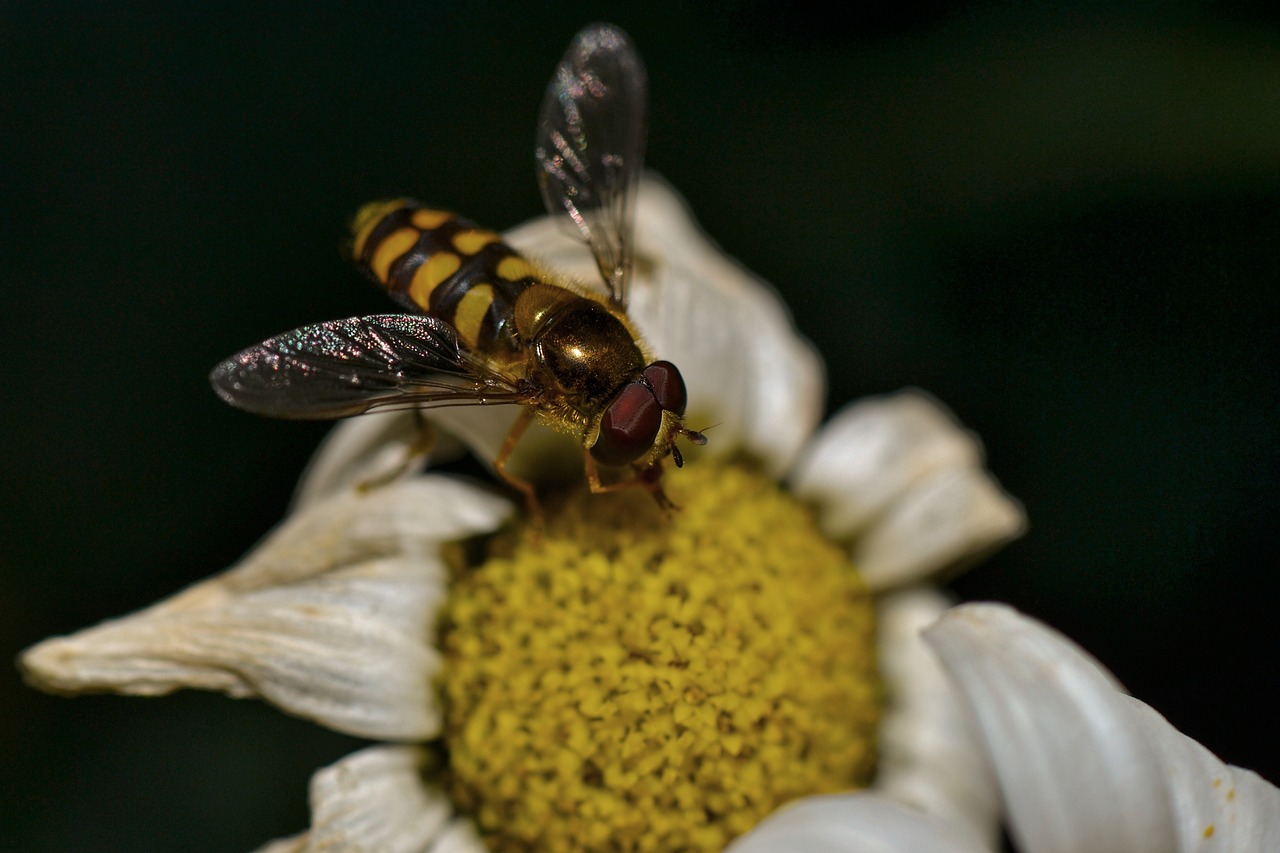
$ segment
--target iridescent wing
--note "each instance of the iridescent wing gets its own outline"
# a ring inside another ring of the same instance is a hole
[[[643,63],[624,32],[611,24],[593,24],[577,34],[554,73],[542,105],[537,137],[536,162],[544,203],[552,216],[565,216],[573,225],[572,231],[589,245],[614,303],[625,308],[633,252],[632,239],[635,193],[642,167],[646,134],[647,82]]]
[[[267,339],[223,361],[210,373],[210,381],[217,395],[233,406],[266,416],[302,419],[329,419],[364,413],[369,410],[458,405],[473,405],[524,402],[513,383],[488,369],[473,353],[460,346],[452,327],[430,316],[390,314],[342,319],[304,327]]]

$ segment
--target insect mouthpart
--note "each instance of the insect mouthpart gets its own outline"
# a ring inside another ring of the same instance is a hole
[[[671,447],[671,453],[674,461],[677,468],[683,467],[683,458],[677,446],[674,442],[675,438],[682,434],[689,439],[691,443],[697,446],[702,446],[706,445],[708,440],[702,432],[691,430],[681,425],[678,432],[673,437]]]

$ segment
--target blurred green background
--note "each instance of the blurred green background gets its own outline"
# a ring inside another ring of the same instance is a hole
[[[1031,534],[953,586],[962,599],[1002,599],[1061,628],[1108,664],[1133,692],[1227,760],[1280,780],[1276,679],[1278,407],[1277,342],[1280,212],[1280,17],[1265,3],[907,3],[848,23],[775,1],[722,4],[191,4],[1,3],[0,8],[0,306],[4,439],[0,446],[0,651],[8,661],[25,645],[144,605],[233,562],[280,517],[296,475],[327,427],[256,419],[222,406],[205,385],[208,367],[240,346],[302,323],[385,310],[389,303],[345,266],[336,250],[347,219],[364,200],[409,192],[501,228],[540,214],[532,167],[533,128],[544,85],[568,38],[589,20],[612,19],[630,31],[650,65],[652,96],[649,162],[685,194],[708,231],[732,254],[776,285],[829,363],[831,409],[862,395],[918,384],[939,396],[986,440],[992,469],[1030,511]],[[258,704],[193,693],[157,700],[47,697],[23,687],[12,667],[0,687],[0,848],[19,850],[239,850],[304,827],[307,776],[357,744]]]

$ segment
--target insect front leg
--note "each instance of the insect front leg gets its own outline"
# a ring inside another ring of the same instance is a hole
[[[660,461],[646,468],[632,466],[636,473],[633,477],[613,483],[603,483],[600,478],[596,461],[588,450],[584,454],[584,466],[587,476],[590,492],[599,494],[619,491],[630,488],[642,488],[648,491],[663,511],[669,512],[680,508],[668,498],[661,486],[662,465]]]
[[[524,495],[529,514],[535,529],[543,529],[545,520],[537,497],[536,490],[532,483],[517,477],[506,470],[506,466],[518,442],[533,421],[534,413],[532,409],[522,408],[521,412],[508,432],[498,456],[494,461],[495,470],[501,478]]]

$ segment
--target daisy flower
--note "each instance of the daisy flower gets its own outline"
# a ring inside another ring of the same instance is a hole
[[[1189,849],[1207,838],[1233,850],[1276,839],[1277,791],[1254,775],[1223,765],[1120,690],[1107,672],[1054,632],[1002,607],[953,608],[929,580],[971,562],[1023,532],[1024,513],[984,469],[980,443],[931,397],[910,391],[854,403],[821,427],[822,365],[770,289],[715,249],[668,186],[650,178],[641,185],[637,214],[637,280],[630,312],[656,352],[680,365],[688,387],[691,423],[715,425],[711,444],[663,479],[680,510],[665,518],[644,493],[589,495],[580,486],[550,504],[546,528],[534,534],[518,522],[521,508],[489,487],[427,471],[362,490],[399,469],[420,428],[410,414],[384,414],[355,419],[334,431],[300,484],[293,513],[238,565],[143,611],[32,647],[20,662],[30,682],[46,690],[157,695],[190,686],[261,699],[332,729],[382,741],[316,773],[311,783],[312,826],[264,848],[271,851],[700,850],[990,850],[996,843],[1003,808],[1014,839],[1026,850]],[[440,432],[492,461],[512,419],[510,410],[474,408],[431,411]],[[551,432],[529,433],[510,465],[519,475],[550,484],[581,471],[580,448]],[[594,265],[585,249],[543,218],[507,234],[512,246],[589,281]]]

